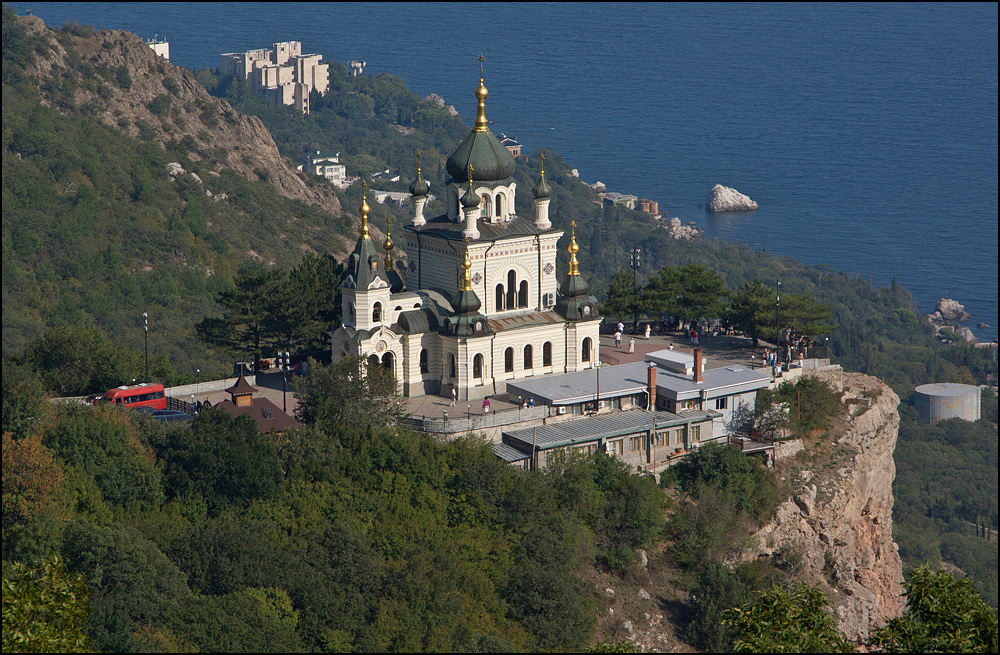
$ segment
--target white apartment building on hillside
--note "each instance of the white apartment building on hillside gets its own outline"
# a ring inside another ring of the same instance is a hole
[[[259,49],[236,53],[225,53],[220,55],[220,72],[225,75],[239,76],[248,81],[257,96],[273,104],[292,105],[304,113],[309,113],[309,95],[314,89],[325,95],[329,88],[329,65],[320,63],[322,54],[302,54],[301,41],[274,43],[271,49]]]

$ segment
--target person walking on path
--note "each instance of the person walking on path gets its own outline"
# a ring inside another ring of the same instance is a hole
[[[651,329],[649,324],[647,323],[645,326],[645,331],[644,335],[646,340],[649,340],[651,335]]]
[[[619,329],[614,335],[615,343],[615,347],[620,349],[622,337],[622,333]]]
[[[624,333],[625,327],[623,323],[624,322],[619,321],[617,325],[617,331],[620,333]]]
[[[457,387],[454,385],[452,385],[451,392],[451,397],[452,399],[451,406],[455,406],[457,401]]]
[[[486,414],[489,412],[490,407],[490,403],[488,397],[484,397],[483,402],[483,413]]]

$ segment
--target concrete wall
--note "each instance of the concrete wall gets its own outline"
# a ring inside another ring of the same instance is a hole
[[[218,391],[221,391],[236,384],[238,379],[237,377],[202,382],[195,384],[191,384],[165,388],[165,395],[181,398],[186,395]],[[256,376],[245,376],[246,381],[251,385],[256,385]]]

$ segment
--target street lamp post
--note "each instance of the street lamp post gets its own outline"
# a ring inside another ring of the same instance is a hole
[[[290,354],[287,350],[282,354],[281,350],[278,353],[278,358],[282,373],[283,385],[283,411],[287,412],[287,400],[286,396],[287,392],[287,372],[290,365]]]
[[[776,278],[776,347],[776,361],[781,362],[781,353],[780,336],[781,332],[780,323],[780,280]]]
[[[148,349],[148,314],[145,310],[142,314],[144,321],[144,340],[145,362],[145,382],[149,383]]]
[[[635,245],[630,254],[630,265],[633,270],[633,334],[637,331],[638,327],[637,308],[637,274],[640,264],[640,248]]]

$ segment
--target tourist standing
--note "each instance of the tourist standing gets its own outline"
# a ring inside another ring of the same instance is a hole
[[[621,329],[615,333],[614,337],[615,341],[615,347],[619,349],[621,345],[622,335]]]
[[[490,403],[488,397],[484,397],[483,402],[483,413],[487,415],[490,409]]]
[[[455,406],[457,401],[457,387],[454,385],[452,385],[451,392],[451,397],[452,399],[451,406]]]
[[[645,340],[649,340],[651,336],[651,328],[648,322],[645,326]]]

